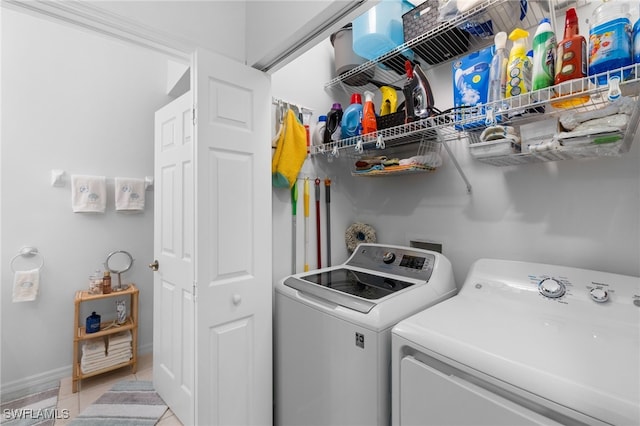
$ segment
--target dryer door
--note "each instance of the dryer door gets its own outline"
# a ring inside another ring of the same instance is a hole
[[[399,425],[489,425],[493,426],[504,425],[561,425],[561,424],[453,375],[447,375],[417,360],[412,356],[406,356],[400,362],[400,400]]]

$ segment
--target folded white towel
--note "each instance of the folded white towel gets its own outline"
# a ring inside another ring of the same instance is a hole
[[[105,341],[103,337],[91,339],[84,342],[82,346],[82,350],[83,356],[97,355],[101,355],[104,357],[106,354],[106,350]]]
[[[125,331],[117,333],[114,334],[109,336],[109,347],[110,347],[119,343],[126,342],[131,342],[132,338],[131,332],[129,330],[125,330]]]
[[[116,211],[121,211],[138,212],[144,210],[145,200],[145,183],[144,179],[115,177],[115,197]]]
[[[39,269],[31,269],[33,270],[21,271],[17,271],[14,273],[13,300],[14,303],[19,302],[31,301],[35,300],[38,294],[39,286]]]
[[[104,213],[106,208],[106,178],[103,176],[71,175],[72,199],[72,208],[74,212],[83,212]]]
[[[81,371],[86,374],[92,372],[109,367],[122,363],[129,361],[132,357],[132,353],[128,353],[117,357],[111,358],[106,358],[101,361],[97,361],[87,362],[81,361]]]

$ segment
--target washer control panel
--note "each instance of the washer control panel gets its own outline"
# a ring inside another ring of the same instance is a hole
[[[429,280],[435,267],[437,253],[415,248],[408,248],[396,246],[388,246],[376,244],[360,244],[345,264],[368,269],[372,271],[383,272],[400,276],[419,279],[425,281]]]

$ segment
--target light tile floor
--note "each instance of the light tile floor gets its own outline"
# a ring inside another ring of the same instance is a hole
[[[82,380],[79,384],[79,391],[76,393],[72,393],[72,378],[70,377],[61,380],[61,384],[58,399],[58,410],[69,410],[70,418],[66,419],[56,420],[55,426],[61,426],[69,424],[79,413],[96,400],[104,393],[110,389],[116,382],[123,380],[152,380],[152,353],[138,357],[138,361],[137,372],[133,375],[129,367],[117,370]],[[156,425],[161,426],[182,426],[182,424],[174,414],[168,410]]]

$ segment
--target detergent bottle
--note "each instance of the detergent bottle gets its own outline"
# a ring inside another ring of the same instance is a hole
[[[606,72],[631,65],[633,61],[631,38],[631,25],[628,2],[612,0],[602,2],[593,12],[589,34],[589,65],[588,72],[589,76],[604,73],[596,78],[599,85],[605,85],[609,82]],[[624,70],[623,79],[629,76],[631,69]]]
[[[566,10],[564,34],[562,41],[558,45],[556,58],[555,75],[554,83],[557,85],[575,79],[583,78],[587,76],[586,49],[586,41],[584,37],[579,34],[579,27],[576,9],[572,7]],[[552,102],[553,107],[564,108],[577,106],[583,104],[591,98],[587,95],[557,100]],[[577,87],[567,87],[563,85],[556,88],[556,97],[569,95],[572,94],[571,90],[577,91]]]
[[[555,34],[548,18],[543,18],[540,23],[534,35],[533,42],[532,86],[533,91],[539,90],[553,85],[555,76],[555,59],[557,44]]]
[[[323,144],[325,129],[326,129],[327,115],[322,115],[318,117],[318,121],[314,130],[312,137],[312,144],[316,146],[322,145]]]
[[[351,95],[351,103],[344,111],[341,122],[341,137],[345,138],[353,137],[362,134],[362,114],[363,109],[361,96],[358,92]]]
[[[527,83],[530,82],[531,65],[529,56],[527,56],[527,38],[529,34],[526,30],[516,28],[509,34],[509,38],[514,43],[511,49],[507,66],[507,77],[505,98],[521,95],[528,92],[530,88]]]
[[[343,111],[340,103],[334,103],[331,109],[327,114],[327,120],[324,135],[324,143],[327,144],[333,141],[340,140],[341,136],[341,124],[343,113]]]
[[[635,23],[632,30],[633,34],[633,57],[634,63],[640,63],[640,5],[639,8],[639,18]]]
[[[640,63],[640,18],[639,18],[634,25],[633,29],[634,51],[634,63]]]
[[[554,81],[557,84],[573,79],[586,77],[587,68],[586,63],[586,41],[583,36],[579,34],[579,27],[577,14],[575,8],[570,8],[566,11],[565,26],[563,39],[558,45],[555,72],[556,73]]]
[[[377,130],[377,126],[375,112],[375,107],[373,101],[374,95],[375,94],[369,91],[365,91],[365,103],[363,108],[362,129],[362,134],[374,134]]]
[[[486,112],[487,118],[487,125],[494,125],[497,118],[495,113],[503,108],[501,104],[495,105],[493,103],[501,100],[505,98],[506,84],[507,75],[506,73],[508,60],[506,50],[507,34],[504,32],[499,32],[494,36],[495,50],[490,64],[489,77]]]

